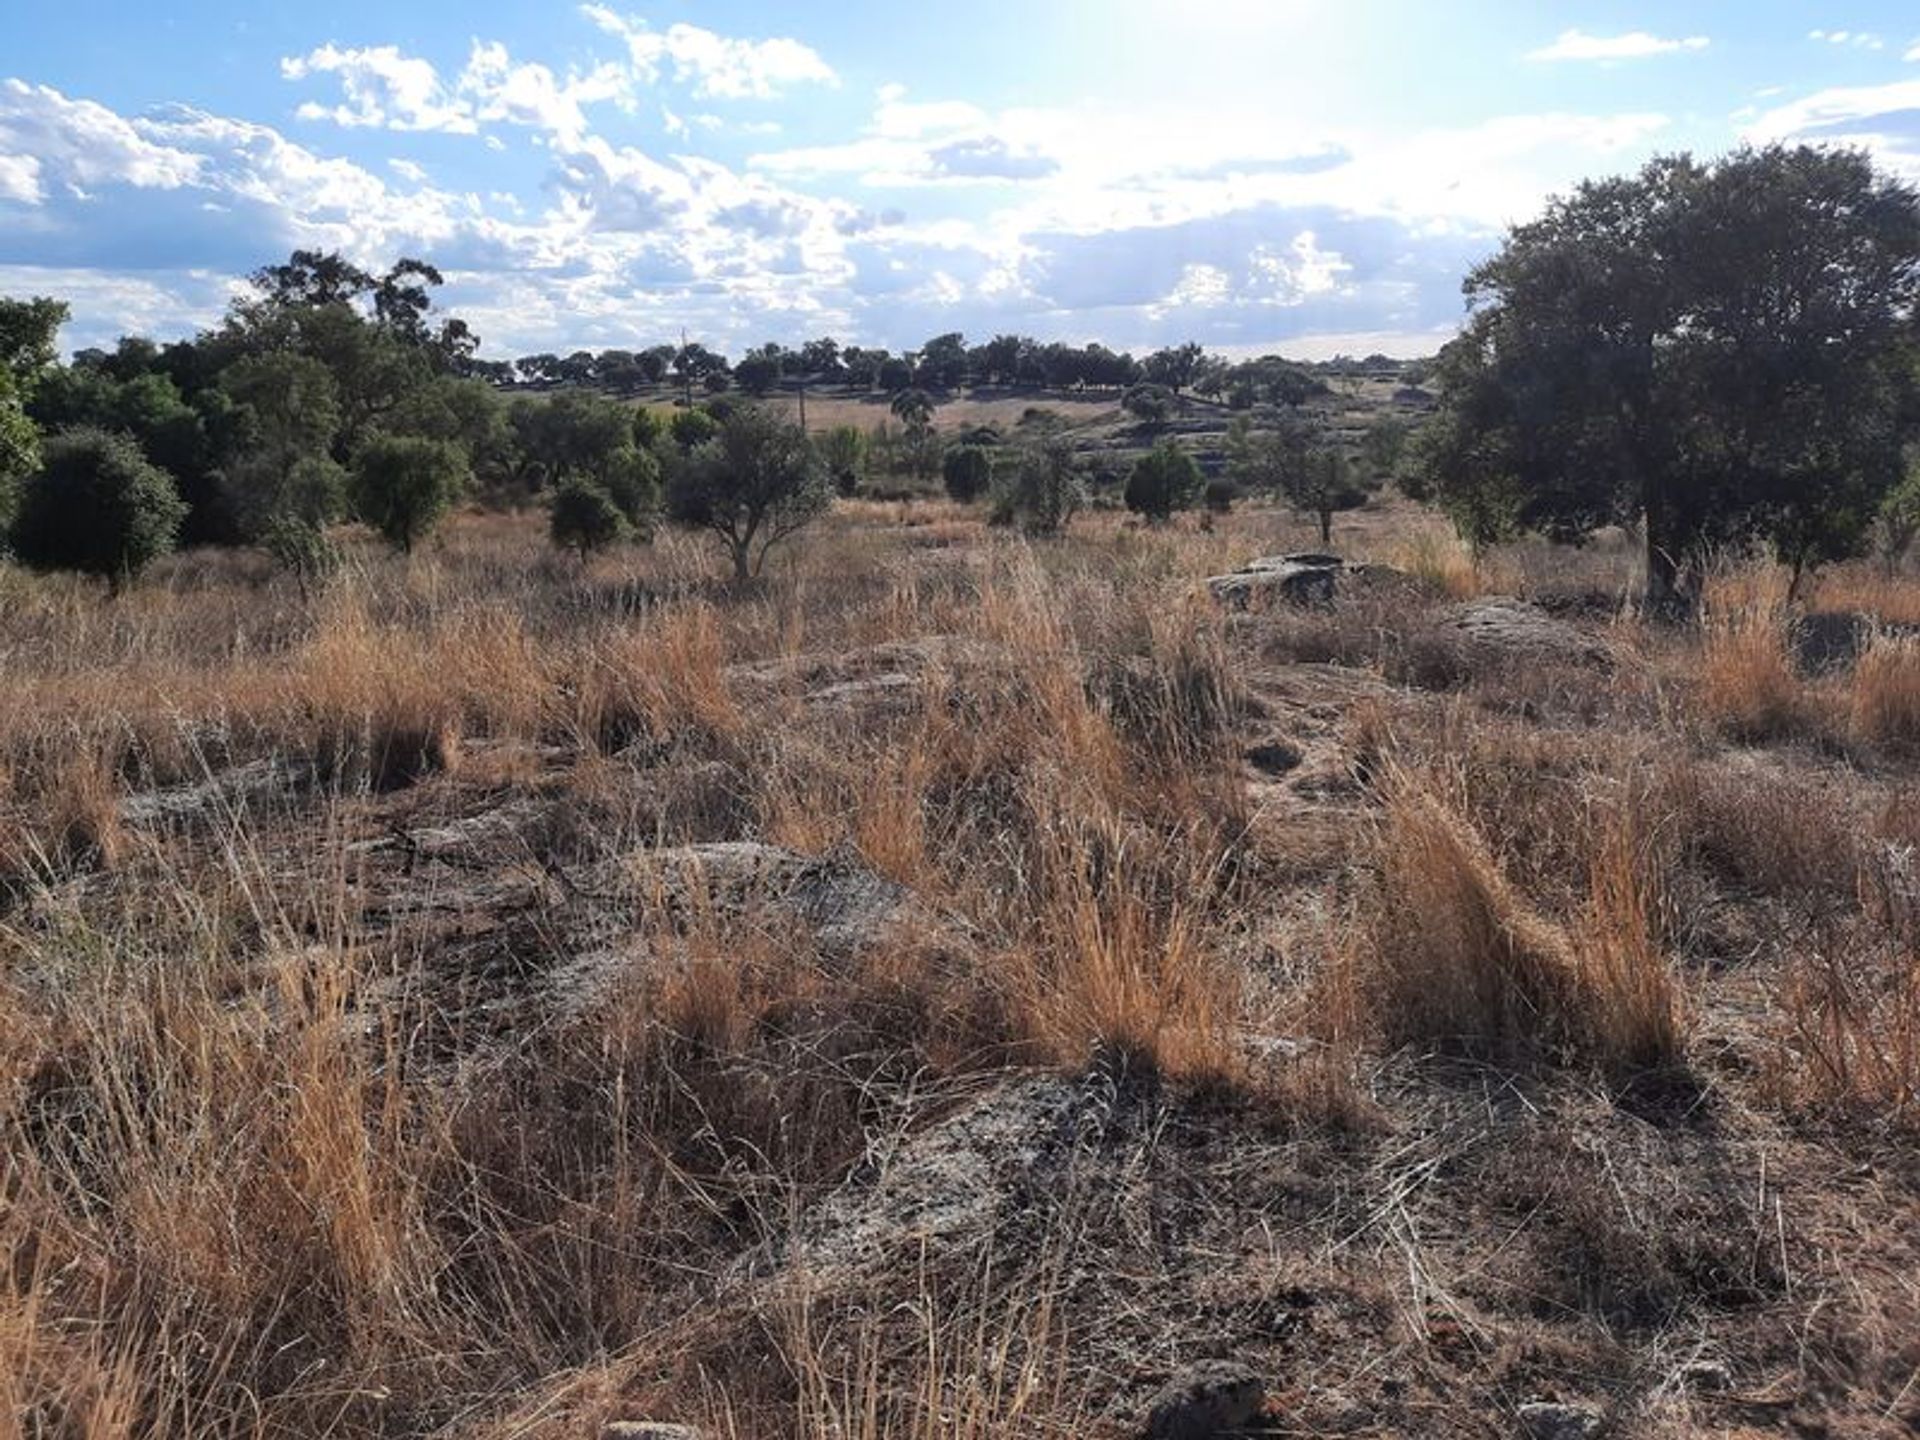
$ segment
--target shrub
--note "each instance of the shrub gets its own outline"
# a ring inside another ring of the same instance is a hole
[[[1784,577],[1771,572],[1722,570],[1708,576],[1703,588],[1702,607],[1703,650],[1696,701],[1704,719],[1730,737],[1747,742],[1788,736],[1803,720],[1803,697],[1791,650],[1791,622]]]
[[[1876,634],[1854,668],[1849,689],[1849,723],[1851,735],[1858,741],[1894,750],[1909,750],[1920,744],[1920,640]]]
[[[712,415],[704,410],[695,408],[676,412],[669,423],[668,430],[673,440],[684,451],[691,451],[714,438],[720,426]]]
[[[868,439],[857,426],[843,425],[828,430],[816,441],[822,461],[832,477],[836,491],[844,497],[856,494],[866,470],[868,457]]]
[[[1136,462],[1127,480],[1124,499],[1128,509],[1144,516],[1151,522],[1164,523],[1178,510],[1190,508],[1198,496],[1202,480],[1198,467],[1191,456],[1170,441],[1163,441]]]
[[[743,407],[726,421],[715,438],[675,463],[667,488],[666,513],[679,524],[712,532],[727,548],[738,581],[757,576],[771,547],[811,524],[831,504],[831,492],[813,446],[801,427],[757,407]]]
[[[466,486],[467,468],[464,451],[450,442],[408,436],[374,435],[360,449],[355,459],[351,495],[357,516],[378,531],[393,547],[407,554],[439,524]]]
[[[604,492],[587,482],[568,481],[554,493],[549,508],[549,535],[555,546],[576,551],[584,562],[588,555],[614,543],[626,532],[627,522],[621,508]]]
[[[95,429],[78,429],[56,436],[45,444],[41,466],[23,484],[12,532],[12,546],[23,563],[41,570],[72,570],[105,578],[115,590],[173,547],[187,510],[167,474],[148,463],[132,440]]]
[[[1085,502],[1085,492],[1075,455],[1067,441],[1052,439],[1027,448],[995,488],[993,522],[1002,524],[1017,523],[1030,534],[1049,535],[1062,531]]]
[[[1174,404],[1174,395],[1166,387],[1158,384],[1148,383],[1133,386],[1125,392],[1122,398],[1122,408],[1146,426],[1157,427],[1165,424],[1171,415]]]
[[[1229,513],[1234,503],[1239,497],[1239,487],[1230,479],[1219,477],[1206,482],[1203,492],[1202,502],[1205,509],[1211,514],[1222,515]]]
[[[612,456],[602,468],[600,490],[618,509],[627,525],[644,535],[650,532],[654,514],[659,506],[661,486],[661,467],[654,455],[644,450],[624,448]]]
[[[991,458],[985,450],[971,445],[962,445],[948,451],[943,462],[943,483],[948,496],[958,503],[969,504],[979,499],[991,486],[993,474]]]

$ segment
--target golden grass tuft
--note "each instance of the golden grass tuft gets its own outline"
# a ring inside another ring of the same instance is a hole
[[[1788,577],[1778,566],[1722,566],[1714,568],[1704,580],[1701,608],[1702,655],[1693,699],[1703,721],[1731,738],[1751,742],[1783,738],[1797,731],[1806,719],[1807,703],[1794,663],[1791,635],[1793,622],[1788,603]]]
[[[1891,751],[1909,751],[1920,745],[1920,638],[1876,632],[1855,664],[1847,688],[1848,733],[1857,742]]]
[[[1419,1043],[1475,1055],[1523,1054],[1570,1043],[1577,969],[1567,936],[1527,905],[1507,879],[1496,857],[1464,813],[1453,787],[1440,777],[1395,767],[1385,779],[1385,809],[1378,839],[1379,887],[1367,964],[1380,1023],[1393,1043]]]
[[[1687,1028],[1686,1003],[1664,945],[1669,905],[1662,888],[1662,877],[1671,860],[1640,820],[1637,788],[1632,787],[1616,811],[1596,817],[1597,838],[1589,865],[1589,900],[1574,932],[1574,948],[1583,990],[1584,1026],[1593,1049],[1613,1070],[1627,1072],[1674,1069],[1683,1058]]]

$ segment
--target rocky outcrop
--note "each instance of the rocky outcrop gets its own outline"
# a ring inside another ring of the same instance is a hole
[[[1174,1379],[1156,1399],[1149,1413],[1145,1430],[1146,1440],[1216,1440],[1246,1433],[1260,1415],[1265,1396],[1264,1382],[1250,1370],[1232,1363],[1216,1362],[1195,1367]]]
[[[1555,618],[1536,605],[1510,597],[1488,597],[1454,606],[1438,620],[1438,634],[1457,645],[1470,659],[1501,663],[1553,663],[1605,667],[1611,663],[1611,653],[1601,641],[1569,622]]]

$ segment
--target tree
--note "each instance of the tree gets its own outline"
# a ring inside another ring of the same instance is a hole
[[[633,445],[634,425],[633,413],[619,403],[585,390],[567,389],[543,399],[524,398],[515,403],[508,416],[525,464],[536,468],[536,484],[558,484],[573,478],[600,478],[606,467]]]
[[[831,490],[814,449],[801,427],[758,407],[743,406],[726,420],[715,437],[673,464],[667,486],[667,512],[675,522],[714,533],[728,550],[736,580],[744,581],[759,575],[769,550],[814,522],[831,504]]]
[[[981,447],[961,444],[946,452],[943,463],[943,484],[949,497],[959,504],[970,504],[986,494],[992,483],[993,467],[989,453]]]
[[[1901,445],[1913,381],[1904,351],[1920,296],[1920,205],[1909,186],[1877,174],[1864,153],[1772,146],[1702,164],[1685,155],[1654,159],[1635,176],[1586,183],[1510,234],[1500,252],[1469,274],[1465,287],[1476,314],[1436,365],[1441,407],[1421,435],[1422,483],[1463,526],[1525,528],[1575,542],[1606,523],[1642,527],[1649,599],[1660,604],[1688,585],[1701,552],[1717,542],[1763,539],[1796,571],[1857,549],[1882,498],[1902,478]]]
[[[908,426],[931,424],[937,405],[932,395],[924,389],[913,387],[899,391],[892,397],[889,408],[892,414]]]
[[[895,394],[913,386],[914,377],[911,365],[903,358],[886,356],[884,352],[879,352],[881,357],[875,371],[878,387],[888,394]]]
[[[1202,485],[1202,475],[1194,459],[1171,440],[1163,441],[1136,462],[1127,481],[1124,497],[1127,508],[1154,523],[1166,523],[1175,511],[1190,508],[1198,499]]]
[[[324,524],[338,515],[341,476],[330,455],[340,420],[336,386],[327,367],[311,357],[289,352],[270,352],[237,360],[221,374],[221,387],[240,414],[236,419],[240,456],[226,473],[229,496],[243,534],[256,540],[276,518],[291,514],[314,524]]]
[[[628,447],[614,453],[599,470],[596,477],[598,485],[619,510],[630,527],[644,536],[651,536],[654,514],[659,504],[661,488],[661,466],[653,454],[647,451]]]
[[[867,437],[854,425],[841,425],[827,431],[815,441],[822,460],[832,478],[836,490],[842,497],[856,494],[866,471],[869,447]]]
[[[754,354],[741,359],[734,369],[734,376],[742,389],[755,396],[764,396],[776,386],[781,376],[781,366],[777,360],[764,354]]]
[[[683,451],[690,452],[713,439],[718,432],[719,425],[712,415],[701,409],[689,409],[675,413],[669,423],[668,431],[674,441]]]
[[[166,475],[147,461],[131,438],[89,428],[65,432],[45,442],[40,466],[23,484],[11,535],[14,552],[29,567],[46,570],[71,570],[105,578],[114,593],[174,546],[186,508]]]
[[[1331,546],[1332,517],[1336,512],[1354,508],[1365,502],[1368,493],[1353,480],[1351,463],[1342,451],[1329,448],[1310,452],[1304,464],[1294,472],[1282,489],[1290,503],[1317,519],[1322,547]]]
[[[1390,414],[1377,417],[1365,430],[1361,443],[1361,459],[1369,478],[1376,484],[1383,484],[1396,476],[1406,450],[1410,430],[1405,420]]]
[[[69,307],[63,302],[45,297],[20,300],[0,297],[0,367],[11,374],[16,396],[23,400],[29,397],[35,381],[56,360],[58,330],[69,318]]]
[[[996,523],[1017,523],[1030,535],[1053,535],[1062,531],[1085,502],[1085,491],[1078,462],[1069,443],[1060,437],[1051,437],[1022,449],[1016,464],[1004,471],[997,481],[993,518]]]
[[[16,487],[20,477],[32,471],[39,461],[38,431],[19,402],[14,378],[10,370],[0,366],[0,537],[5,537],[16,502]]]
[[[555,491],[549,504],[549,534],[555,546],[576,551],[583,563],[589,555],[614,543],[626,533],[627,524],[620,507],[598,487],[582,480],[569,480]]]
[[[1149,429],[1156,429],[1166,424],[1174,407],[1174,394],[1162,384],[1145,383],[1130,387],[1122,397],[1122,408]]]
[[[1206,357],[1203,347],[1192,341],[1180,346],[1161,350],[1149,355],[1143,363],[1143,371],[1148,381],[1167,388],[1176,396],[1196,382],[1202,372]]]
[[[442,521],[466,486],[468,474],[464,453],[453,443],[414,436],[373,435],[355,455],[352,483],[352,499],[356,516],[379,532],[395,548],[407,554]]]

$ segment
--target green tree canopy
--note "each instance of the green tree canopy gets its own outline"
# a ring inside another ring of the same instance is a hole
[[[1911,413],[1910,329],[1920,300],[1920,205],[1910,187],[1877,173],[1861,152],[1772,146],[1702,164],[1685,155],[1657,158],[1634,176],[1586,183],[1510,234],[1500,252],[1466,279],[1474,318],[1437,365],[1442,407],[1420,436],[1421,481],[1476,541],[1524,528],[1575,541],[1604,524],[1643,525],[1649,596],[1664,600],[1705,546],[1728,540],[1763,538],[1795,569],[1856,550],[1883,496],[1902,477],[1901,446]]]
[[[949,497],[958,503],[969,504],[986,494],[992,483],[993,467],[989,452],[980,446],[960,445],[949,450],[943,460],[943,485]]]
[[[40,466],[23,484],[11,534],[13,550],[24,563],[36,569],[71,570],[105,578],[115,591],[174,546],[186,508],[166,474],[148,462],[129,437],[91,428],[63,432],[44,443]]]
[[[715,534],[728,551],[737,580],[759,575],[769,549],[810,525],[830,506],[831,490],[815,450],[801,427],[758,407],[742,406],[727,419],[715,437],[674,462],[668,479],[666,506],[669,516],[678,523]]]
[[[1124,497],[1127,508],[1155,523],[1165,523],[1176,510],[1190,509],[1200,497],[1203,476],[1192,456],[1168,439],[1160,443],[1135,463],[1127,480]]]
[[[356,516],[379,532],[395,548],[407,554],[437,526],[463,492],[469,475],[464,452],[455,443],[415,436],[377,434],[369,438],[355,455],[350,492]]]
[[[549,535],[555,547],[575,550],[583,561],[592,553],[613,544],[626,533],[626,521],[620,509],[599,487],[582,480],[569,480],[556,489],[549,503]]]

